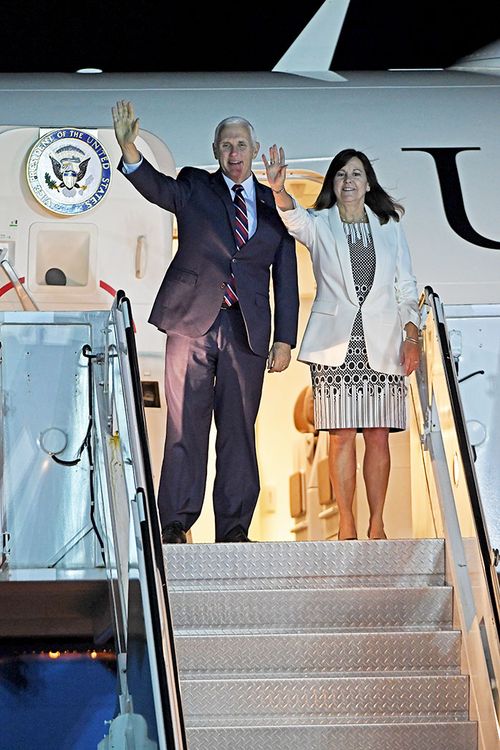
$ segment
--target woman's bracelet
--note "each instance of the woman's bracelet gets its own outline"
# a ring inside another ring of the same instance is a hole
[[[406,336],[405,341],[409,341],[416,344],[419,344],[419,340],[415,338],[408,336]]]
[[[285,186],[282,186],[279,190],[275,190],[271,188],[274,193],[278,194],[285,191]]]

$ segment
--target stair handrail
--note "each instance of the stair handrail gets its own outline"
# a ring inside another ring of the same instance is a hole
[[[164,726],[168,750],[188,750],[182,707],[179,677],[175,654],[173,625],[168,596],[167,583],[151,463],[137,349],[135,338],[135,328],[130,301],[121,289],[116,295],[111,311],[111,315],[119,343],[117,350],[129,430],[132,439],[130,446],[136,482],[136,498],[139,505],[142,550],[144,554],[147,585],[151,614],[156,670],[159,684]],[[121,338],[124,333],[125,341]]]
[[[426,286],[423,291],[419,306],[427,305],[432,312],[435,321],[453,417],[472,513],[474,519],[478,543],[483,563],[488,592],[494,617],[498,637],[500,638],[500,591],[497,570],[499,555],[498,550],[492,548],[489,536],[484,512],[481,500],[479,485],[474,465],[474,458],[471,444],[469,439],[460,391],[458,376],[452,352],[444,307],[439,296],[431,286]],[[421,373],[417,371],[416,375],[419,386],[425,386]]]
[[[420,500],[423,492],[427,492],[430,516],[419,503],[416,518],[419,534],[444,537],[446,582],[454,589],[453,623],[462,632],[461,665],[463,670],[469,677],[469,711],[478,728],[478,750],[489,750],[500,745],[500,630],[499,626],[500,596],[498,576],[495,568],[496,550],[492,550],[482,505],[480,492],[460,394],[458,374],[450,343],[444,307],[432,287],[425,286],[420,301],[422,349],[422,362],[410,380],[414,419],[420,441],[420,451],[412,450],[412,489],[418,490]]]

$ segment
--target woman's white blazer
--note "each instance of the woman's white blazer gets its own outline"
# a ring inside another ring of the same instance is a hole
[[[290,234],[307,247],[311,256],[317,290],[298,356],[299,361],[335,366],[342,364],[345,358],[354,320],[360,308],[355,289],[347,240],[337,206],[318,211],[297,206],[291,210],[278,212]],[[419,326],[418,294],[408,246],[401,223],[393,220],[381,226],[377,215],[365,205],[372,235],[376,258],[376,268],[372,286],[361,308],[368,360],[372,369],[389,374],[405,374],[401,365],[401,349],[404,327],[409,321]]]

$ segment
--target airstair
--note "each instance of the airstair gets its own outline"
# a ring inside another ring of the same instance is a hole
[[[339,748],[346,750],[380,750],[384,748],[412,750],[477,750],[477,725],[468,719],[468,677],[460,673],[461,634],[453,625],[452,589],[445,581],[444,540],[317,542],[171,546],[166,553],[189,750],[268,750]]]
[[[163,558],[152,479],[132,315],[129,300],[120,291],[111,311],[41,311],[23,294],[24,311],[0,312],[1,361],[0,502],[0,727],[0,750],[182,750],[186,747]],[[59,704],[51,694],[58,683]],[[16,288],[15,271],[9,268]]]
[[[482,512],[472,453],[467,437],[442,305],[432,290],[427,288],[421,302],[423,363],[411,384],[412,496],[410,501],[415,510],[415,538],[372,541],[172,545],[164,548],[189,750],[282,749],[403,750],[496,750],[499,746],[499,626],[498,551],[491,548]]]
[[[376,541],[161,545],[131,307],[122,291],[109,311],[38,311],[28,298],[26,310],[0,313],[1,364],[0,499],[0,672],[6,644],[42,644],[40,652],[53,658],[56,644],[79,639],[95,650],[113,648],[114,688],[97,733],[86,739],[83,713],[66,726],[64,710],[46,728],[35,689],[33,701],[22,700],[27,676],[21,671],[0,682],[0,750],[209,750],[284,749],[291,745],[306,750],[387,750],[432,748],[438,750],[496,750],[499,746],[500,680],[498,552],[491,549],[463,418],[457,381],[439,298],[428,289],[423,300],[423,363],[412,385],[410,402],[412,454],[410,503],[415,507],[414,538]],[[4,699],[6,691],[26,713],[23,727]]]

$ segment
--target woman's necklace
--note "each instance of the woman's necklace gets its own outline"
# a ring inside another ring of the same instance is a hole
[[[355,243],[359,240],[361,240],[364,248],[368,247],[371,237],[369,220],[365,209],[363,209],[363,216],[359,219],[348,219],[343,216],[339,205],[339,215],[341,219],[344,231],[346,236],[351,243]]]
[[[356,223],[364,223],[368,222],[368,218],[366,212],[366,210],[363,210],[363,214],[361,218],[353,218],[349,219],[343,215],[342,211],[341,210],[339,206],[339,213],[341,220],[345,223],[351,224]]]

